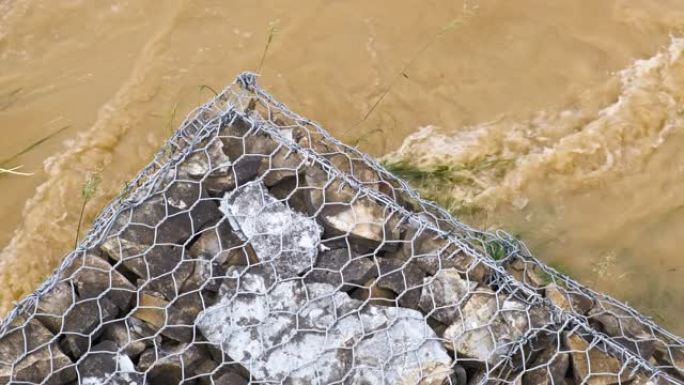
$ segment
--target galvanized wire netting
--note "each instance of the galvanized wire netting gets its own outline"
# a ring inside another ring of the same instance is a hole
[[[495,383],[546,384],[684,384],[684,341],[624,304],[584,287],[533,258],[523,245],[503,233],[480,232],[461,223],[440,208],[425,200],[369,157],[335,140],[318,125],[293,113],[256,85],[254,75],[246,73],[215,99],[194,111],[155,159],[97,219],[88,235],[38,291],[19,303],[0,327],[0,383],[169,384],[470,384]]]

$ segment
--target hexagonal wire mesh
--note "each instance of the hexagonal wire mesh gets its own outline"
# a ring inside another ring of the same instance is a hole
[[[216,98],[196,110],[122,195],[101,212],[87,236],[40,289],[17,305],[0,327],[0,383],[99,384],[247,384],[468,384],[497,383],[543,384],[684,383],[684,341],[618,301],[589,289],[534,259],[524,246],[503,233],[488,233],[469,228],[417,194],[367,156],[335,140],[320,126],[290,111],[257,86],[255,74],[245,73]]]

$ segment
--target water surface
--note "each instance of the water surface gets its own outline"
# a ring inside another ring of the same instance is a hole
[[[544,260],[561,263],[581,281],[630,302],[680,334],[684,329],[677,321],[684,313],[683,259],[678,246],[684,215],[680,193],[684,166],[681,114],[683,62],[677,37],[684,22],[684,4],[680,1],[645,1],[532,0],[461,2],[450,0],[337,1],[331,0],[250,1],[182,0],[92,2],[83,0],[0,0],[0,159],[12,155],[48,134],[67,127],[64,131],[8,164],[35,174],[29,177],[1,175],[0,226],[0,310],[7,310],[12,301],[33,290],[73,245],[82,185],[87,174],[98,173],[102,181],[95,198],[87,206],[85,220],[89,221],[150,158],[190,109],[206,100],[243,70],[258,70],[271,24],[277,29],[263,65],[261,83],[294,110],[320,122],[335,135],[379,157],[399,148],[405,138],[425,126],[436,127],[428,135],[439,140],[438,152],[411,140],[396,157],[408,156],[422,163],[474,164],[483,159],[506,159],[504,172],[494,176],[477,170],[478,185],[443,187],[445,193],[484,209],[468,219],[471,223],[503,226],[520,235]]]

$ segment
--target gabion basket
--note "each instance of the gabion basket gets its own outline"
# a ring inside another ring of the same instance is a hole
[[[490,233],[470,228],[419,195],[369,157],[331,137],[323,128],[289,110],[257,85],[255,74],[245,73],[214,99],[195,110],[119,198],[101,212],[88,234],[40,289],[19,303],[0,325],[0,384],[416,384],[510,384],[533,385],[684,384],[684,341],[624,304],[585,287],[536,260],[521,243],[502,232]]]

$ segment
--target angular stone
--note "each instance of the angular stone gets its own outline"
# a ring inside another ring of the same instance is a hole
[[[461,317],[448,327],[444,333],[447,348],[454,350],[461,355],[494,364],[507,354],[511,347],[509,343],[513,340],[508,326],[499,316],[500,305],[495,293],[485,288],[478,288],[461,308]]]
[[[203,362],[210,359],[204,350],[195,344],[182,344],[157,346],[144,352],[140,357],[137,367],[138,371],[146,373],[146,383],[153,385],[158,385],[179,384],[184,379],[194,376],[196,373],[195,369]]]
[[[214,137],[205,146],[194,151],[184,160],[178,166],[178,173],[181,178],[187,176],[194,179],[199,179],[215,177],[226,176],[230,174],[230,167],[232,163],[230,159],[224,152],[224,144],[219,138]]]
[[[664,385],[671,384],[671,382],[665,379],[661,376],[655,375],[649,376],[644,374],[638,373],[634,378],[630,384],[631,385]]]
[[[264,157],[260,156],[255,156],[243,155],[236,158],[228,170],[227,174],[215,175],[211,174],[205,177],[202,181],[202,187],[211,197],[221,197],[226,193],[232,191],[235,187],[246,183],[254,179],[259,173],[259,168],[263,161]]]
[[[513,340],[521,337],[530,330],[529,320],[532,313],[531,306],[524,303],[512,297],[507,297],[503,302],[500,308],[499,317],[507,326],[509,333],[509,337]]]
[[[554,283],[551,283],[545,287],[545,296],[554,304],[562,309],[585,315],[586,315],[593,305],[593,300],[589,297],[581,293],[574,292],[570,292],[566,289],[561,287]]]
[[[244,378],[237,374],[232,372],[226,372],[212,382],[216,385],[247,385],[248,381]]]
[[[351,298],[369,303],[378,306],[398,306],[396,299],[397,295],[391,290],[379,287],[377,284],[377,278],[374,278],[367,281],[359,288],[353,289],[349,294]]]
[[[74,305],[65,315],[61,333],[63,337],[60,342],[60,346],[64,352],[74,357],[79,357],[90,348],[92,341],[102,333],[103,327],[107,322],[115,318],[118,310],[116,306],[105,297],[97,299],[94,298],[86,300],[82,300]]]
[[[118,313],[118,307],[105,297],[97,298],[82,299],[76,294],[72,284],[64,281],[54,285],[52,289],[38,299],[37,306],[36,319],[41,321],[52,333],[64,335],[60,345],[67,353],[77,357],[90,345],[90,338],[96,334],[96,329],[105,322],[114,319]]]
[[[76,378],[76,370],[70,358],[63,353],[57,345],[56,339],[49,330],[36,320],[16,319],[5,334],[0,340],[0,384],[23,382],[56,385],[66,384]]]
[[[289,278],[310,269],[315,265],[320,242],[321,230],[314,220],[291,210],[270,194],[263,184],[255,182],[240,187],[223,198],[220,209],[226,216],[230,222],[231,227],[237,230],[244,241],[249,241],[261,263],[272,264],[281,278]]]
[[[348,291],[361,286],[366,282],[373,278],[377,277],[378,270],[374,262],[369,258],[359,256],[349,249],[345,248],[327,250],[319,254],[318,260],[314,268],[306,276],[307,282],[320,282],[327,283],[339,288],[339,290]]]
[[[231,228],[226,220],[222,220],[214,227],[208,228],[202,231],[197,239],[188,250],[191,257],[214,261],[221,265],[225,264],[234,257],[235,252],[239,250],[245,244]],[[231,262],[228,265],[237,264],[248,264],[247,260]]]
[[[540,288],[544,286],[546,273],[536,264],[526,262],[519,258],[515,258],[508,262],[505,267],[508,272],[520,282],[535,288]]]
[[[240,278],[240,294],[223,296],[218,304],[199,314],[197,325],[208,341],[221,346],[225,353],[248,368],[255,381],[284,382],[290,384],[329,383],[346,378],[353,383],[376,384],[394,383],[401,384],[440,384],[449,377],[451,360],[420,313],[410,309],[381,307],[369,305],[350,299],[345,293],[337,292],[333,286],[321,283],[306,284],[300,280],[280,281],[271,287],[269,278],[257,274],[245,273]]]
[[[473,292],[477,286],[476,282],[463,279],[457,270],[453,268],[446,268],[438,271],[436,275],[432,277],[426,277],[423,281],[423,286],[419,303],[420,309],[426,314],[446,324],[452,324],[460,315],[460,306],[464,304],[472,290]]]
[[[194,265],[192,272],[188,278],[182,283],[179,295],[187,293],[196,292],[198,293],[204,291],[217,292],[225,272],[225,268],[217,263],[212,261],[200,259],[190,262]]]
[[[195,233],[207,225],[217,220],[220,216],[216,203],[206,193],[199,182],[191,182],[172,180],[166,184],[164,191],[151,196],[134,206],[124,211],[115,219],[113,227],[109,232],[110,240],[116,236],[134,244],[147,246],[160,243],[182,245]],[[115,260],[122,258],[110,254]]]
[[[111,238],[101,245],[102,250],[115,260],[120,261],[125,268],[141,278],[146,290],[160,292],[166,299],[171,299],[178,295],[183,282],[191,275],[195,264],[184,260],[185,250],[179,246],[159,244],[151,246],[147,246],[135,243],[122,238]]]
[[[35,317],[53,333],[57,333],[61,332],[64,316],[67,312],[78,299],[77,295],[72,285],[67,282],[59,282],[52,287],[45,295],[40,296],[37,300],[37,312]]]
[[[600,323],[604,331],[615,340],[627,348],[648,360],[655,352],[657,339],[652,334],[647,331],[645,327],[640,321],[623,309],[608,302],[599,300],[588,313],[588,319],[592,322],[596,322]]]
[[[622,365],[617,359],[603,352],[596,347],[590,347],[589,343],[579,336],[575,334],[567,334],[566,332],[564,339],[565,344],[569,350],[572,359],[573,373],[574,380],[577,384],[598,385],[607,385],[623,383],[629,380],[628,376],[630,371],[626,369],[621,373]]]
[[[79,297],[85,299],[95,298],[103,295],[116,305],[120,310],[124,312],[130,309],[131,300],[136,291],[136,287],[110,264],[102,258],[92,254],[82,254],[80,257],[75,259],[71,266],[65,271],[65,275],[74,283],[78,291]]]
[[[308,200],[309,190],[306,185],[304,177],[296,174],[294,177],[286,178],[274,185],[269,187],[269,190],[273,196],[280,200],[293,210],[300,213],[309,213],[309,205]]]
[[[380,274],[377,280],[377,284],[380,288],[392,290],[397,296],[400,306],[414,309],[418,309],[418,304],[420,299],[425,272],[419,268],[416,264],[411,261],[405,262],[398,259],[377,257],[376,259],[378,264]]]
[[[298,174],[302,173],[304,170],[305,159],[298,153],[293,151],[282,145],[269,156],[263,159],[260,166],[259,173],[263,175],[263,183],[267,186],[273,186],[279,183],[285,179],[293,177]]]
[[[199,292],[193,292],[182,294],[170,301],[163,298],[157,293],[149,292],[141,292],[140,297],[140,302],[133,315],[139,319],[144,321],[152,327],[155,331],[158,330],[164,336],[180,342],[191,342],[194,338],[194,322],[197,315],[203,309],[204,303],[202,296]]]
[[[102,384],[123,385],[142,384],[144,378],[142,374],[136,372],[134,364],[130,357],[125,354],[118,353],[116,343],[109,341],[103,341],[90,349],[90,350],[78,364],[78,372],[81,383],[89,385],[98,385]]]
[[[407,232],[404,243],[397,254],[397,258],[404,260],[413,260],[422,269],[430,275],[435,275],[441,269],[452,268],[467,276],[468,278],[477,282],[483,282],[488,270],[486,266],[466,253],[455,244],[442,237],[432,230],[424,228],[419,230],[414,230]]]
[[[199,183],[194,183],[178,181],[173,181],[164,192],[167,215],[157,229],[155,243],[170,243],[183,244],[194,234],[206,226],[214,223],[221,217],[217,205],[217,200],[208,196]]]
[[[329,145],[330,144],[321,133],[311,129],[302,127],[296,127],[292,132],[292,140],[299,144],[303,148],[311,150],[316,153],[321,154],[330,154],[332,151]]]
[[[200,293],[196,292],[182,294],[169,303],[167,312],[168,314],[168,321],[165,326],[161,329],[161,334],[176,341],[183,342],[190,342],[195,340],[195,335],[194,330],[196,317],[204,308],[204,302]]]
[[[368,196],[347,186],[342,185],[340,181],[328,175],[322,170],[315,167],[309,167],[306,171],[305,177],[309,193],[309,204],[311,212],[316,214],[325,227],[326,233],[332,236],[343,235],[351,237],[354,241],[372,248],[389,246],[386,242],[400,240],[400,233],[399,229],[389,224],[391,215],[390,209],[381,205]]]
[[[224,144],[224,150],[231,160],[235,162],[246,157],[261,158],[266,158],[275,152],[279,145],[268,134],[254,130],[249,130],[238,133],[237,132],[228,137],[221,137]]]
[[[453,366],[453,371],[450,377],[450,383],[445,383],[442,385],[466,385],[468,382],[467,372],[463,366],[457,364]]]
[[[158,330],[164,327],[167,322],[167,310],[169,303],[167,300],[157,293],[145,292],[141,292],[139,295],[138,305],[133,315],[139,319],[146,322]]]
[[[467,385],[480,385],[485,384],[490,385],[490,384],[487,380],[487,372],[483,369],[478,369],[476,372],[469,376],[468,377],[467,381]]]
[[[656,348],[654,355],[654,357],[661,366],[673,368],[670,371],[684,377],[684,350],[675,343],[666,344],[663,340],[658,339],[655,344]]]
[[[205,178],[202,182],[202,186],[204,190],[206,190],[209,196],[215,197],[219,197],[228,192],[234,189],[236,185],[236,179],[234,174],[229,174],[224,176],[209,176]],[[254,176],[252,175],[250,178]]]
[[[528,370],[523,374],[522,381],[522,385],[558,385],[563,384],[570,363],[570,358],[568,353],[564,353],[558,352],[556,346],[552,346],[543,350],[539,356],[529,365]]]
[[[369,187],[379,191],[379,184],[381,181],[377,171],[370,167],[368,163],[365,160],[351,157],[346,153],[335,153],[327,157],[329,158],[330,163],[343,173],[352,177],[358,181]]]
[[[133,316],[129,316],[125,320],[110,324],[104,327],[102,339],[113,341],[122,351],[122,353],[132,358],[136,358],[147,348],[157,344],[161,344],[161,336],[155,336],[156,330],[143,321]]]

